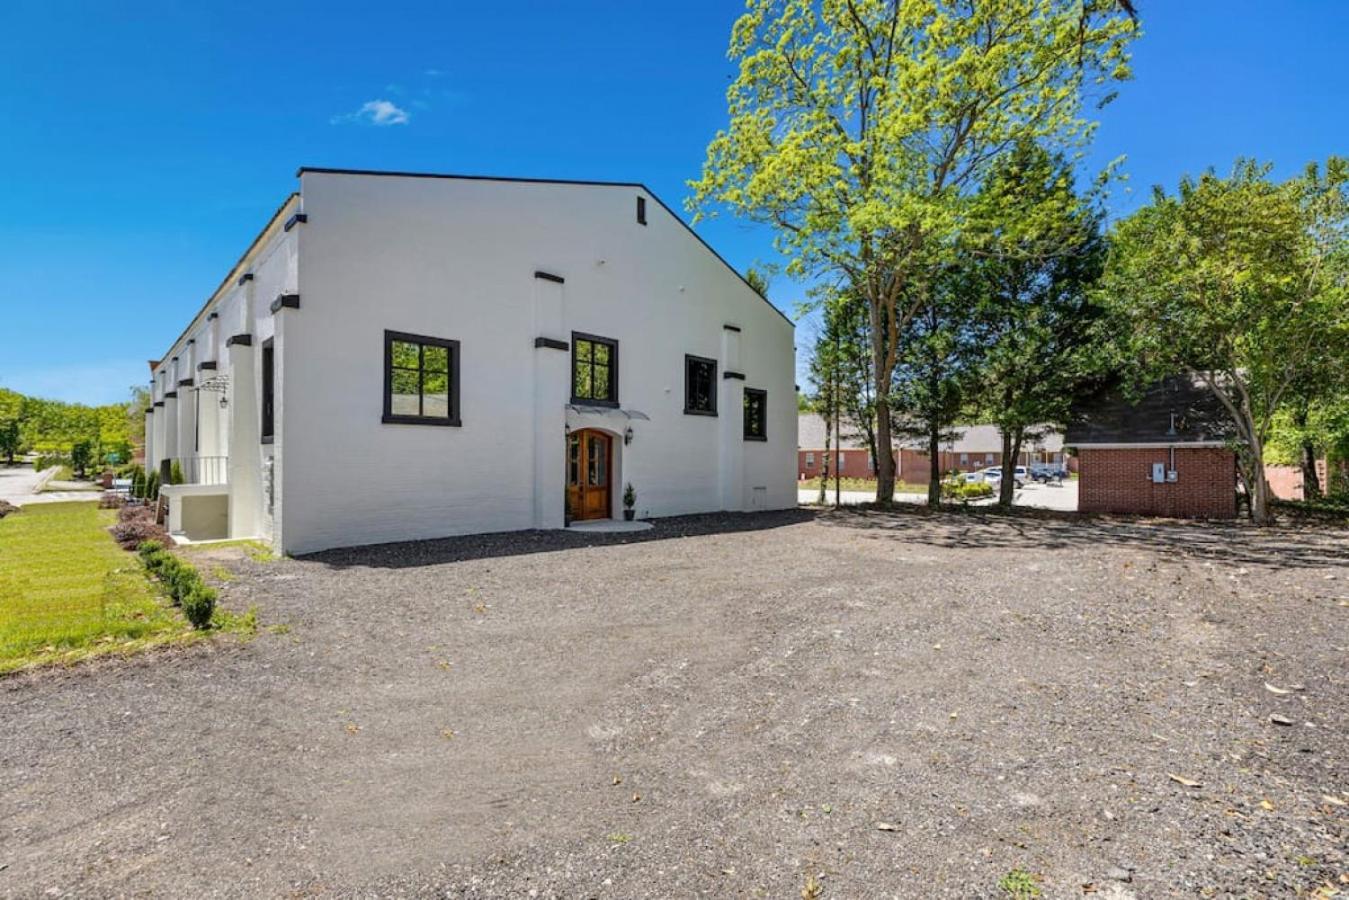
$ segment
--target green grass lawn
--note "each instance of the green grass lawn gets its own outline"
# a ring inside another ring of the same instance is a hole
[[[875,493],[877,483],[875,479],[865,479],[844,477],[840,479],[841,491],[862,491]],[[901,482],[896,482],[895,493],[917,493],[926,494],[928,489],[926,482],[919,484]],[[798,490],[817,492],[819,487],[819,477],[814,477],[798,482]],[[832,495],[835,485],[833,476],[828,479],[827,492]]]
[[[168,641],[193,638],[196,633],[150,582],[136,556],[119,549],[105,529],[116,519],[113,511],[100,510],[91,502],[33,504],[0,520],[0,674],[49,662],[69,662],[104,653],[128,652]]]

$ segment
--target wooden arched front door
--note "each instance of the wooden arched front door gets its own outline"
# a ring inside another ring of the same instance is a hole
[[[612,437],[607,433],[591,429],[582,429],[568,434],[567,463],[567,497],[568,509],[573,520],[609,518],[611,514],[610,500],[612,460]]]

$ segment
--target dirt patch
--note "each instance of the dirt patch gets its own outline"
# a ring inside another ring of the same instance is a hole
[[[809,880],[830,896],[1000,896],[999,881],[1014,870],[1033,876],[1047,897],[1123,896],[1292,896],[1344,875],[1349,774],[1349,568],[1344,534],[865,510],[671,519],[640,535],[531,533],[395,545],[263,563],[235,554],[211,562],[229,568],[225,604],[262,607],[264,632],[248,644],[0,682],[6,739],[0,747],[0,893],[120,894],[557,896],[561,897],[798,896]]]

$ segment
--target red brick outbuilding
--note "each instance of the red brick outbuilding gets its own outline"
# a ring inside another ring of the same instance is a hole
[[[1225,409],[1208,388],[1187,376],[1166,379],[1132,400],[1119,391],[1110,391],[1076,409],[1064,442],[1077,450],[1079,465],[1079,511],[1198,518],[1231,518],[1237,515],[1237,459],[1226,438],[1232,427]]]

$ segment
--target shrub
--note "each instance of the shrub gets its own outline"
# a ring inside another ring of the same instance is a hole
[[[164,546],[161,542],[154,540],[142,541],[135,550],[143,561],[152,555],[164,551]]]
[[[196,578],[192,585],[181,598],[180,602],[184,615],[195,628],[203,630],[209,628],[217,599],[217,592]]]
[[[11,513],[18,511],[19,507],[16,506],[6,501],[0,500],[0,519]]]
[[[126,502],[124,497],[119,493],[107,491],[101,494],[98,505],[100,509],[119,509],[123,507]]]
[[[170,484],[177,485],[185,482],[183,470],[179,461],[175,459],[172,461],[170,469]]]
[[[158,471],[147,474],[144,492],[144,499],[153,501],[158,498],[160,483],[160,477]]]
[[[171,557],[172,563],[161,569],[161,577],[163,577],[175,604],[181,606],[186,598],[197,589],[205,586],[196,569],[189,564],[184,563],[176,557]]]
[[[111,528],[111,533],[114,539],[123,549],[130,550],[136,549],[142,542],[149,541],[168,542],[170,538],[166,531],[154,521],[153,513],[148,516],[135,516],[119,522]],[[128,509],[133,507],[122,507]]]

